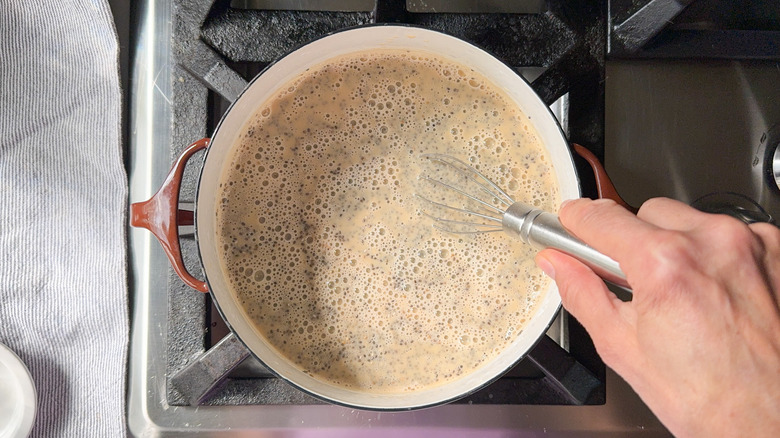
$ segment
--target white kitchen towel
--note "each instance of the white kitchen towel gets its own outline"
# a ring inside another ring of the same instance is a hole
[[[16,352],[30,370],[37,391],[38,411],[31,437],[114,437],[126,435],[125,400],[126,353],[129,334],[126,275],[125,218],[127,187],[120,141],[120,89],[118,71],[118,43],[110,10],[106,0],[3,1],[0,7],[0,341]]]

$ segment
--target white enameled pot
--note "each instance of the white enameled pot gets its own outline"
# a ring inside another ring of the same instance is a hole
[[[396,410],[414,409],[442,404],[465,396],[494,381],[526,355],[545,333],[559,310],[561,302],[556,286],[552,284],[543,296],[536,313],[514,342],[493,360],[462,378],[427,389],[401,394],[372,393],[350,390],[318,380],[305,373],[278,353],[256,330],[246,316],[223,274],[218,256],[215,227],[217,192],[220,176],[242,129],[259,107],[283,86],[307,69],[349,52],[376,49],[401,49],[431,53],[448,58],[472,68],[483,75],[504,91],[530,119],[548,153],[555,171],[561,199],[579,198],[580,188],[569,145],[559,125],[547,106],[538,96],[527,82],[512,69],[488,53],[463,40],[438,32],[410,26],[378,25],[344,30],[318,39],[290,53],[268,67],[250,83],[222,118],[210,141],[206,139],[196,142],[182,154],[160,192],[147,202],[132,205],[132,225],[149,228],[161,241],[176,271],[187,284],[199,290],[210,292],[221,314],[233,332],[257,358],[275,373],[300,389],[329,402],[363,409]],[[207,147],[198,187],[195,215],[196,236],[206,281],[197,280],[184,269],[179,252],[176,228],[183,218],[176,208],[178,201],[178,184],[184,164],[194,152]]]

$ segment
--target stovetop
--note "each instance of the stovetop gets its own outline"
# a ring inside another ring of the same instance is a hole
[[[474,43],[497,55],[524,75],[553,110],[572,141],[581,143],[603,159],[613,131],[605,130],[605,63],[611,52],[622,59],[652,58],[672,31],[620,26],[649,11],[630,2],[595,5],[590,2],[552,1],[517,2],[508,13],[490,2],[466,1],[340,1],[236,0],[229,2],[194,0],[148,0],[139,7],[139,27],[135,49],[130,118],[130,201],[146,200],[160,186],[173,160],[188,143],[209,135],[225,110],[252,77],[279,56],[320,35],[346,27],[378,22],[410,23],[444,31]],[[533,355],[492,385],[453,404],[413,412],[379,413],[332,406],[307,396],[271,374],[251,356],[234,369],[229,362],[247,356],[212,309],[209,296],[188,289],[171,271],[165,255],[147,231],[131,230],[130,238],[133,327],[128,401],[129,426],[133,435],[172,435],[197,432],[222,436],[240,432],[263,432],[273,436],[294,436],[360,433],[368,428],[387,433],[449,433],[457,431],[488,435],[535,433],[575,436],[603,433],[666,435],[666,431],[622,379],[601,363],[585,331],[563,311]],[[191,228],[180,227],[185,263],[191,272],[201,272]],[[187,167],[180,199],[194,200],[199,168],[194,164]],[[593,184],[583,163],[577,163],[585,196],[594,196]],[[208,375],[223,365],[230,372],[220,380]],[[679,14],[681,10],[663,9],[652,14]],[[629,190],[629,200],[640,198]],[[184,201],[180,208],[192,208]]]

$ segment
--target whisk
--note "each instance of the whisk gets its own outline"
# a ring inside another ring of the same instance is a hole
[[[566,231],[556,215],[513,200],[505,191],[467,163],[446,154],[424,154],[423,157],[440,166],[431,172],[439,174],[437,178],[427,175],[420,176],[421,180],[431,184],[426,193],[432,193],[429,197],[416,193],[416,197],[422,200],[426,208],[422,213],[435,220],[434,227],[445,232],[460,234],[472,234],[502,231],[538,249],[553,248],[569,254],[586,264],[605,280],[625,288],[629,288],[624,274],[616,261],[589,246]],[[431,215],[430,210],[438,213]]]

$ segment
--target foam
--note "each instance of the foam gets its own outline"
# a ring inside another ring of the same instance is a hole
[[[483,77],[465,67],[434,56],[395,51],[376,51],[348,55],[309,71],[281,89],[275,98],[263,104],[244,129],[221,178],[217,224],[223,268],[233,289],[261,333],[285,356],[315,377],[358,390],[397,392],[412,391],[463,376],[498,354],[513,341],[533,312],[547,281],[533,264],[531,249],[502,235],[454,236],[432,229],[412,194],[430,189],[419,186],[418,175],[430,165],[419,154],[443,151],[469,161],[515,197],[551,211],[558,201],[551,167],[528,119]]]

